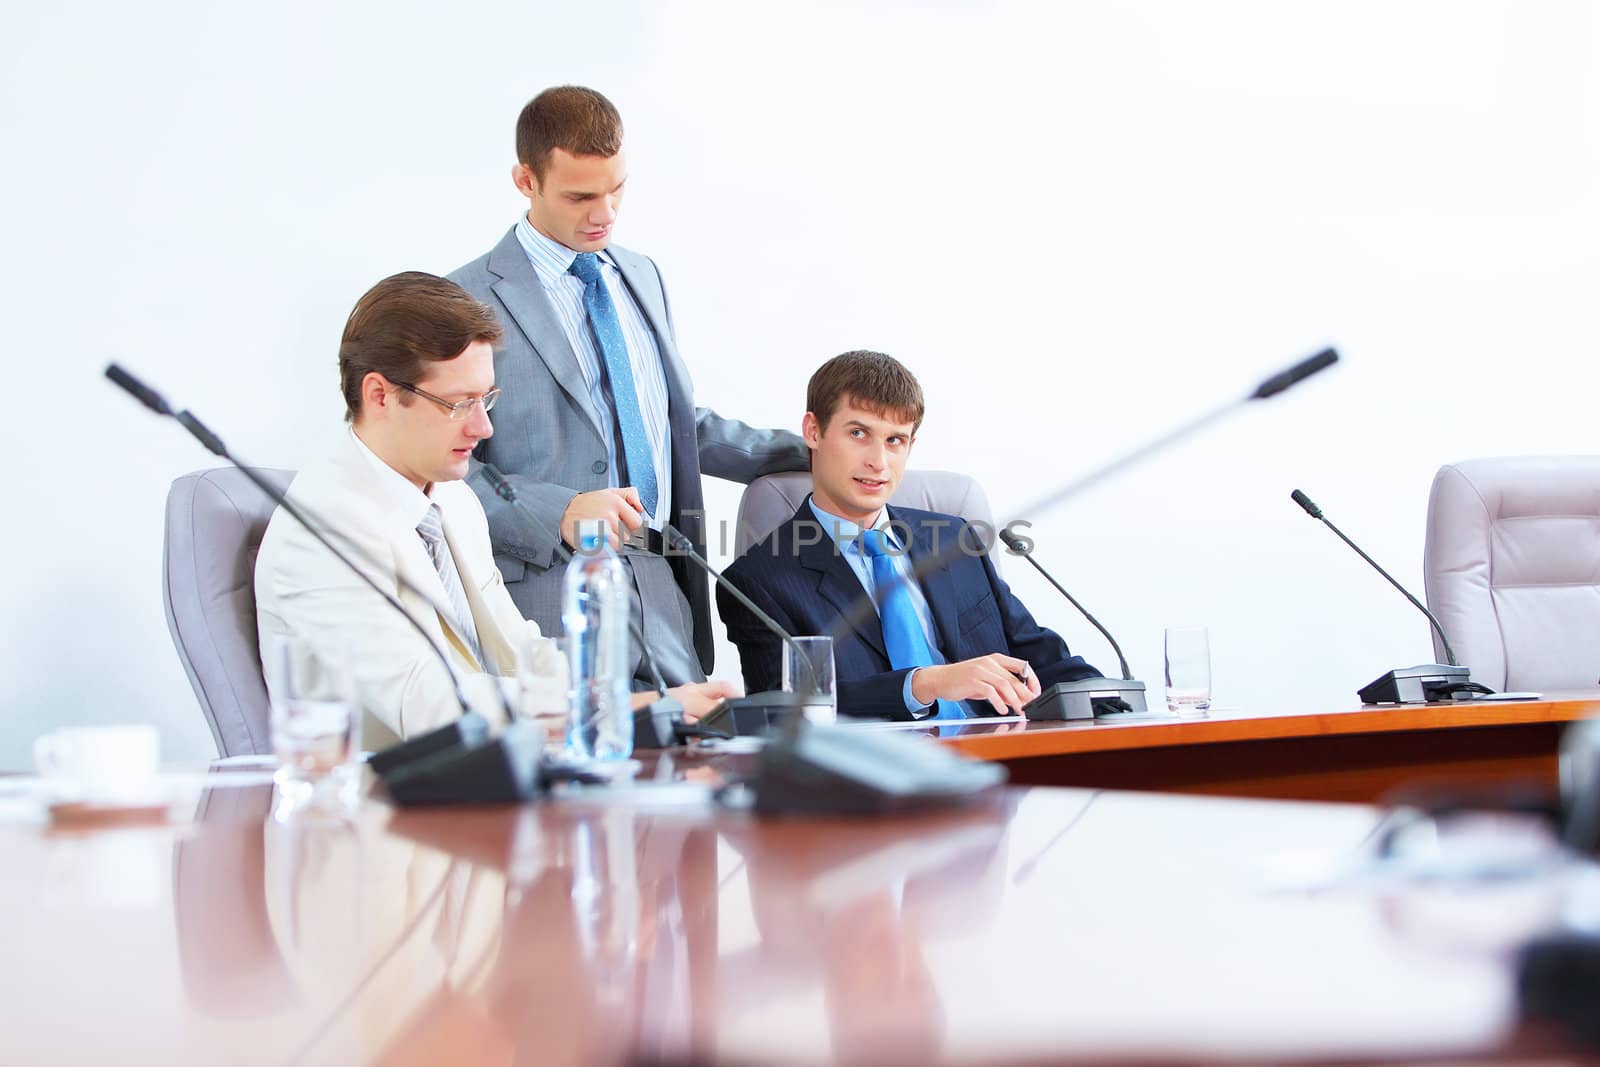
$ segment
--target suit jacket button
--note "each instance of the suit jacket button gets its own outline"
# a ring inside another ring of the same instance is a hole
[[[596,474],[604,474],[607,469],[607,463],[603,460],[596,460],[592,465],[592,471]]]

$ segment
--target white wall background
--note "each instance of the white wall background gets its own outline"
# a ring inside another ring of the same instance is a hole
[[[1161,627],[1191,621],[1211,626],[1217,699],[1242,706],[1334,708],[1387,667],[1432,659],[1425,622],[1286,498],[1297,485],[1419,592],[1426,490],[1439,464],[1476,455],[1592,451],[1600,332],[1600,34],[1592,5],[1578,2],[880,3],[291,3],[40,4],[8,15],[3,52],[3,346],[6,608],[0,664],[0,768],[27,766],[30,738],[61,722],[157,721],[170,758],[209,757],[213,746],[170,643],[158,592],[164,495],[171,478],[211,462],[184,434],[137,408],[98,376],[115,357],[215,426],[240,455],[267,466],[303,465],[341,433],[334,353],[348,307],[376,279],[402,269],[449,270],[487,249],[516,218],[511,127],[520,104],[543,86],[573,81],[601,88],[626,116],[632,175],[617,239],[662,264],[700,402],[760,424],[797,424],[808,374],[824,357],[858,346],[895,353],[921,376],[932,407],[912,462],[980,475],[1002,514],[1330,341],[1347,359],[1335,372],[1035,521],[1039,555],[1122,639],[1138,676],[1159,684]],[[1115,660],[1040,582],[1010,566],[1022,597],[1102,668]],[[712,511],[732,520],[736,488],[710,482]],[[724,644],[717,673],[737,675],[736,654]]]

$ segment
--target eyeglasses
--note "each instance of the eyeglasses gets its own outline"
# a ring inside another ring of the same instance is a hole
[[[481,405],[486,414],[494,407],[502,391],[498,387],[492,388],[481,396],[475,396],[456,402],[446,400],[408,383],[395,381],[391,384],[433,402],[446,410],[451,421],[460,421],[468,418],[474,405]]]

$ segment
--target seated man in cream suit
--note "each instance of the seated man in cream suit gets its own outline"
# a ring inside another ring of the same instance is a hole
[[[493,345],[502,337],[494,313],[449,280],[411,271],[381,281],[359,300],[345,327],[339,355],[340,380],[351,430],[332,455],[300,471],[288,490],[289,497],[334,537],[415,618],[444,652],[475,708],[493,721],[500,718],[495,676],[515,676],[519,655],[529,657],[528,672],[549,682],[533,697],[543,711],[565,704],[565,666],[557,648],[517,611],[494,564],[485,515],[475,493],[462,482],[475,446],[494,432],[488,414],[500,392],[494,385]],[[363,747],[377,749],[444,724],[460,714],[450,678],[421,636],[287,514],[279,512],[270,521],[255,567],[255,591],[263,662],[270,664],[275,642],[293,638],[297,654],[327,666],[345,660],[364,706]],[[675,688],[689,715],[696,715],[729,691],[725,683]]]

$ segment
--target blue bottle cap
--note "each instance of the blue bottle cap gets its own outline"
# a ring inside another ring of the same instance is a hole
[[[577,522],[578,553],[585,555],[594,555],[600,552],[606,543],[604,520],[596,519],[588,519]]]

